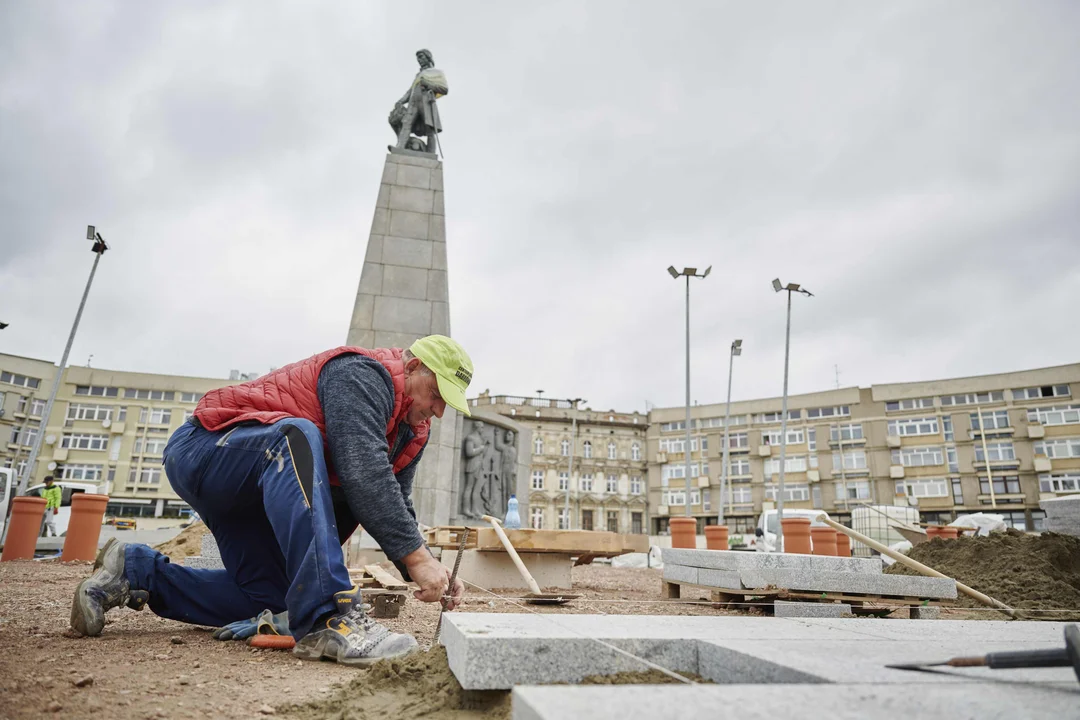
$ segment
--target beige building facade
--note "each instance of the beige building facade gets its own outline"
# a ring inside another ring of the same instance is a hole
[[[832,390],[789,397],[787,437],[781,438],[781,397],[732,403],[728,441],[730,470],[724,506],[725,523],[733,533],[752,533],[759,513],[776,505],[781,443],[786,443],[784,507],[822,509],[849,525],[851,509],[866,502],[917,506],[923,522],[948,522],[960,514],[981,511],[1002,514],[1009,525],[1029,532],[1043,529],[1039,500],[1080,490],[1080,363],[1062,366],[977,377]],[[657,408],[650,412],[647,439],[651,533],[667,533],[669,517],[685,515],[685,407]],[[701,527],[718,522],[725,408],[724,403],[691,408],[691,513]]]
[[[485,392],[468,402],[472,406],[509,417],[532,430],[531,461],[527,512],[522,515],[522,525],[539,529],[564,529],[607,530],[622,533],[648,533],[647,461],[645,456],[647,419],[645,414],[575,408],[569,401],[538,397],[494,395]],[[569,493],[569,514],[564,510]]]
[[[45,437],[29,485],[34,486],[50,473],[59,479],[99,484],[111,499],[106,514],[125,517],[182,517],[190,514],[190,508],[173,492],[162,468],[162,452],[171,433],[188,419],[204,392],[241,381],[242,377],[232,380],[186,377],[74,367],[65,370],[50,417],[43,423],[42,414],[58,367],[49,362],[0,353],[0,466],[16,469],[18,477],[25,469],[35,437],[40,433]]]

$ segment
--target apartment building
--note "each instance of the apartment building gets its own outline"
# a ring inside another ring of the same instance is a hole
[[[1080,367],[1080,363],[1011,373],[936,381],[879,385],[789,396],[787,437],[781,437],[781,397],[732,403],[728,432],[729,480],[724,500],[725,523],[735,532],[752,532],[759,512],[774,507],[777,494],[781,444],[786,445],[784,507],[824,509],[842,522],[850,522],[851,508],[865,502],[916,505],[924,522],[948,522],[960,513],[986,511],[1001,514],[1013,528],[1041,531],[1043,514],[1038,505],[1041,499],[1080,490]],[[651,532],[666,533],[670,517],[686,514],[685,407],[652,409],[647,434]],[[691,408],[690,508],[700,527],[716,522],[719,509],[725,406],[721,403]]]
[[[134,517],[180,517],[190,514],[190,508],[174,493],[163,472],[161,454],[171,433],[190,417],[199,399],[209,390],[240,381],[239,374],[232,380],[186,377],[74,367],[65,370],[50,417],[43,423],[42,414],[58,367],[49,362],[0,353],[0,465],[15,469],[21,475],[28,461],[32,443],[39,433],[45,434],[39,457],[31,476],[30,485],[39,484],[48,473],[65,480],[92,482],[104,485],[111,498],[107,512],[111,515]]]
[[[574,408],[569,401],[538,397],[491,395],[485,392],[469,401],[470,405],[507,416],[532,430],[531,466],[529,484],[528,517],[522,517],[522,523],[538,529],[565,529],[606,530],[623,533],[644,533],[648,531],[648,510],[646,486],[647,463],[645,454],[647,419],[646,414]],[[565,508],[569,497],[569,515]]]

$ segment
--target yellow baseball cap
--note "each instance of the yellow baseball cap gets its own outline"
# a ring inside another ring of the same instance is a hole
[[[409,349],[412,354],[423,362],[436,376],[440,394],[447,404],[467,416],[471,414],[468,408],[465,392],[472,380],[473,368],[472,361],[462,346],[451,338],[441,335],[431,335],[415,341]]]

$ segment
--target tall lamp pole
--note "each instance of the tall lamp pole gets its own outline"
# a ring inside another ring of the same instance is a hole
[[[698,275],[697,268],[684,268],[681,272],[676,270],[674,266],[669,266],[668,272],[675,280],[682,276],[686,277],[686,369],[685,443],[685,471],[686,487],[685,508],[687,517],[691,517],[691,427],[690,410],[691,406],[690,381],[690,277],[706,278],[711,271],[711,266],[705,269],[704,273]]]
[[[776,551],[783,552],[783,504],[784,500],[787,427],[788,415],[788,380],[791,318],[791,298],[792,292],[798,292],[810,296],[814,295],[796,283],[790,283],[784,286],[779,279],[774,279],[771,284],[775,292],[787,291],[787,310],[783,386],[781,429],[781,447],[779,467],[779,482],[777,494],[777,532]]]
[[[724,425],[722,471],[721,470],[718,525],[723,526],[725,519],[724,503],[727,495],[727,487],[729,471],[729,437],[733,358],[741,355],[742,339],[736,339],[731,344],[729,360],[729,374]]]
[[[38,457],[48,422],[68,359],[69,355],[86,303],[92,282],[101,257],[108,248],[104,238],[97,233],[94,226],[87,226],[87,239],[93,241],[92,250],[95,254],[95,259],[58,369],[42,416],[41,427],[32,446],[27,465],[19,482],[17,495],[21,495],[26,491],[31,473]]]
[[[573,462],[576,445],[576,432],[577,410],[578,404],[586,400],[580,398],[568,400],[572,406],[572,429],[569,454],[567,487],[564,502],[564,512],[566,519],[566,530],[571,529],[570,501],[570,492],[572,484],[572,478]]]

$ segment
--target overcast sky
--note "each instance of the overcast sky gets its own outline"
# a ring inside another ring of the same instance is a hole
[[[680,405],[684,394],[684,287],[664,272],[668,265],[714,268],[691,288],[693,399],[704,404],[724,400],[729,342],[743,337],[746,350],[735,367],[735,400],[781,394],[785,300],[770,289],[772,277],[804,284],[817,296],[793,298],[791,393],[833,388],[837,364],[845,387],[998,372],[1080,361],[1080,2],[861,2],[362,3],[358,2],[80,2],[0,0],[0,322],[0,351],[58,361],[92,262],[84,226],[94,223],[112,246],[100,265],[70,362],[173,374],[226,377],[230,368],[262,372],[345,341],[387,145],[394,139],[385,117],[416,73],[415,50],[430,47],[452,90],[439,104],[443,120],[452,334],[468,348],[477,367],[472,391],[587,398],[596,409]]]

